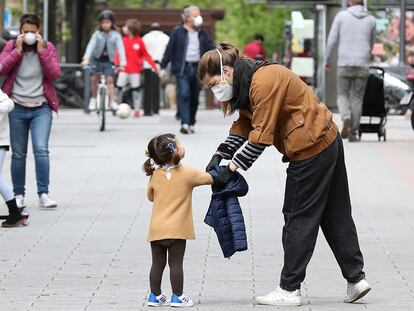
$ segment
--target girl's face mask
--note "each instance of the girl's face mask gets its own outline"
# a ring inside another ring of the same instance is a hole
[[[219,84],[213,86],[211,89],[214,94],[215,98],[220,102],[224,102],[228,101],[233,98],[233,87],[228,82],[225,78],[224,73],[222,56],[221,52],[217,49],[216,50],[219,54],[220,58],[221,78],[221,80]]]

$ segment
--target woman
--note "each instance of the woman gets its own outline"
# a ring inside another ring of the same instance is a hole
[[[283,160],[290,163],[288,167],[283,211],[285,222],[282,238],[284,250],[284,264],[278,288],[265,296],[256,297],[256,301],[261,304],[278,305],[301,305],[300,283],[304,280],[306,268],[315,247],[318,230],[320,226],[341,268],[343,275],[348,282],[346,302],[354,302],[366,294],[370,289],[363,271],[363,258],[360,250],[355,226],[352,218],[342,141],[338,133],[338,128],[332,120],[332,113],[321,103],[308,86],[289,70],[279,65],[239,58],[238,50],[229,44],[221,44],[217,49],[206,53],[200,61],[198,75],[203,84],[211,88],[217,100],[222,102],[224,112],[227,116],[239,109],[239,118],[230,129],[230,134],[220,146],[207,167],[207,171],[220,163],[222,159],[233,159],[228,167],[215,180],[216,186],[222,186],[229,182],[237,168],[247,170],[260,155],[267,146],[273,145],[284,155]],[[247,144],[240,153],[233,156],[236,152],[247,140]]]
[[[49,197],[49,152],[48,145],[52,122],[52,111],[58,112],[58,101],[52,81],[60,75],[60,68],[55,48],[51,42],[44,41],[40,33],[40,20],[38,16],[33,14],[24,14],[20,20],[20,34],[16,40],[9,40],[0,56],[0,75],[7,75],[3,90],[15,102],[15,109],[9,114],[10,124],[12,155],[11,169],[13,185],[17,203],[20,208],[24,207],[26,164],[26,159],[29,131],[31,132],[31,136],[34,154],[37,185],[40,206],[48,208],[55,208],[58,204]]]

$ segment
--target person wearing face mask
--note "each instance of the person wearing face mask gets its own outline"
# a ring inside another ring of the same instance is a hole
[[[178,114],[181,118],[181,133],[186,134],[193,133],[196,120],[196,115],[199,103],[199,93],[201,88],[197,79],[197,69],[198,63],[205,52],[215,49],[207,31],[201,27],[203,22],[199,7],[193,6],[189,6],[184,9],[182,17],[184,22],[173,29],[161,63],[161,68],[160,77],[163,78],[167,66],[171,61],[171,68],[172,74],[176,77],[177,87]]]
[[[285,222],[283,229],[282,241],[284,250],[284,263],[279,284],[276,289],[265,296],[256,297],[257,303],[271,305],[301,305],[300,286],[305,277],[306,268],[314,249],[319,228],[321,228],[337,260],[348,286],[345,302],[353,302],[364,296],[371,289],[365,278],[363,270],[364,263],[352,214],[342,139],[338,132],[338,128],[332,119],[332,114],[313,92],[300,78],[285,67],[275,64],[239,57],[239,51],[230,44],[222,43],[217,49],[206,53],[199,62],[198,76],[204,85],[209,86],[220,103],[226,116],[239,110],[239,118],[231,127],[229,136],[218,148],[205,171],[210,171],[212,167],[219,165],[222,159],[228,159],[232,161],[215,180],[215,186],[222,187],[232,180],[235,171],[240,168],[247,171],[266,148],[273,145],[283,154],[283,162],[289,162],[287,174],[283,211]]]
[[[26,159],[29,134],[30,131],[33,148],[39,203],[41,207],[52,208],[57,206],[56,202],[49,197],[49,177],[50,173],[49,150],[48,146],[52,123],[52,111],[58,112],[59,104],[53,82],[61,73],[57,54],[54,45],[48,41],[44,41],[40,33],[40,19],[37,15],[28,13],[23,15],[20,20],[20,34],[16,40],[9,40],[0,56],[0,75],[8,76],[2,90],[15,102],[15,108],[9,115],[12,154],[11,171],[14,191],[18,207],[25,207],[24,199],[25,193]]]

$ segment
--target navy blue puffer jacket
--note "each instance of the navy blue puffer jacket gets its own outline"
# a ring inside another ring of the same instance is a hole
[[[219,243],[225,258],[229,258],[237,251],[242,251],[247,250],[247,239],[244,219],[238,198],[247,194],[248,190],[248,185],[243,176],[236,172],[234,179],[227,184],[222,190],[212,186],[213,192],[212,197],[208,211],[204,221],[208,225],[213,227],[217,235]],[[223,168],[224,167],[216,167],[209,172],[213,177],[218,175]]]

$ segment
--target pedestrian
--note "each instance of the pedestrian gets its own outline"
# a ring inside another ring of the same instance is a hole
[[[238,50],[230,44],[223,43],[214,51],[207,52],[200,61],[198,75],[203,84],[211,88],[217,100],[221,102],[225,116],[239,110],[239,118],[231,127],[229,136],[218,148],[206,169],[208,171],[220,163],[223,158],[231,160],[230,164],[214,180],[215,186],[224,186],[232,180],[235,170],[240,169],[247,170],[268,146],[274,145],[283,155],[283,162],[290,162],[288,167],[283,210],[285,223],[283,229],[282,240],[284,251],[284,264],[281,275],[279,286],[266,296],[256,297],[257,303],[272,305],[301,305],[300,286],[305,277],[306,269],[315,247],[319,226],[321,228],[336,258],[344,277],[348,281],[347,302],[353,302],[365,295],[370,289],[363,271],[363,257],[360,250],[356,229],[351,214],[351,207],[342,141],[337,128],[332,119],[332,114],[299,77],[286,68],[280,65],[240,58]],[[241,153],[235,153],[247,142]]]
[[[96,30],[89,41],[81,64],[85,66],[91,64],[93,72],[92,79],[92,96],[89,103],[89,110],[91,111],[96,110],[97,106],[96,98],[97,96],[97,86],[101,75],[105,75],[108,88],[108,92],[111,109],[115,111],[118,107],[115,97],[114,74],[114,60],[116,51],[118,51],[120,60],[120,66],[123,67],[127,66],[124,47],[120,33],[116,30],[115,23],[115,17],[112,11],[108,10],[103,10],[99,15],[99,29]]]
[[[37,15],[28,13],[23,15],[20,20],[20,34],[16,40],[9,40],[0,56],[0,75],[8,76],[2,90],[15,102],[15,109],[9,113],[11,146],[12,150],[11,172],[14,191],[19,208],[25,208],[25,193],[26,161],[29,133],[30,131],[35,161],[35,168],[40,207],[52,208],[57,207],[57,203],[49,197],[50,170],[49,151],[49,141],[52,123],[52,111],[57,112],[59,105],[53,82],[61,73],[56,49],[52,43],[43,39],[40,32],[40,19]]]
[[[376,19],[366,9],[363,4],[363,0],[348,0],[350,6],[347,10],[340,12],[334,19],[328,38],[326,52],[326,68],[330,71],[334,46],[339,43],[338,49],[337,90],[338,95],[337,102],[343,123],[343,128],[341,132],[342,138],[347,139],[351,142],[359,141],[358,133],[362,111],[362,105],[366,84],[368,78],[369,64],[372,48],[374,44],[376,27]]]
[[[5,179],[2,172],[6,153],[9,150],[10,142],[9,128],[8,113],[13,110],[14,104],[12,100],[5,94],[0,90],[0,193],[5,201],[8,208],[9,214],[6,220],[2,224],[3,227],[14,227],[19,226],[24,224],[24,220],[18,207],[15,197],[11,188],[8,183]]]
[[[144,114],[152,115],[152,113],[157,114],[159,113],[160,99],[160,80],[159,75],[154,72],[151,68],[149,62],[144,62]],[[159,23],[153,23],[149,32],[143,36],[143,40],[147,48],[148,52],[156,63],[159,65],[161,62],[167,45],[169,40],[169,36],[162,31]]]
[[[141,72],[144,59],[145,59],[151,64],[153,72],[158,72],[158,67],[149,54],[143,41],[139,34],[141,26],[137,19],[128,19],[122,29],[124,34],[122,40],[125,50],[126,60],[127,62],[125,67],[120,69],[116,84],[117,84],[117,94],[118,104],[122,104],[123,92],[123,88],[129,83],[131,88],[134,108],[134,116],[139,118],[141,114],[141,97],[140,86]],[[119,60],[119,53],[117,53],[116,61],[116,64]]]
[[[172,32],[161,63],[161,69],[165,69],[170,62],[172,63],[171,68],[172,74],[176,76],[177,90],[178,113],[181,118],[181,133],[186,134],[194,133],[194,126],[196,122],[196,116],[199,103],[199,95],[201,87],[197,78],[197,67],[200,59],[204,53],[214,48],[213,44],[207,31],[201,27],[203,23],[203,19],[199,8],[195,6],[189,6],[184,9],[182,16],[183,22],[174,28]],[[164,77],[165,71],[161,71],[161,77]]]
[[[249,43],[244,47],[243,51],[243,55],[244,55],[254,60],[260,60],[262,61],[266,59],[266,53],[263,44],[265,40],[263,35],[258,33],[257,32],[254,36],[254,40]]]
[[[151,176],[147,191],[149,201],[153,202],[153,207],[148,240],[151,244],[152,258],[152,265],[150,273],[150,282],[151,292],[147,304],[151,306],[161,306],[169,304],[167,297],[161,290],[162,275],[167,261],[167,252],[170,271],[170,279],[172,288],[171,307],[192,307],[194,302],[183,293],[183,261],[186,245],[186,240],[194,240],[195,236],[192,215],[192,196],[193,188],[203,185],[208,185],[213,183],[212,175],[188,167],[182,166],[180,161],[184,158],[185,150],[179,139],[172,134],[164,134],[154,138],[149,142],[146,154],[148,158],[144,164],[144,169],[147,176]]]

